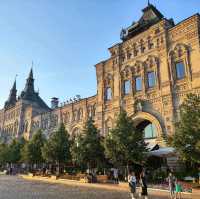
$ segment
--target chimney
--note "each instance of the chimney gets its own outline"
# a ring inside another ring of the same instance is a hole
[[[51,99],[51,108],[53,109],[58,108],[59,100],[58,98],[54,97],[52,98]]]

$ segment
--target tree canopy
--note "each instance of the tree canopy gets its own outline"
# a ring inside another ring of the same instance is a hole
[[[104,148],[102,143],[102,139],[98,130],[95,126],[93,121],[92,118],[89,118],[84,127],[83,132],[81,135],[77,135],[74,142],[72,149],[72,152],[74,161],[83,166],[83,165],[88,167],[89,168],[94,168],[99,166],[103,164],[104,160]]]
[[[41,130],[38,130],[33,136],[29,142],[27,142],[21,151],[22,157],[22,161],[27,162],[25,163],[38,164],[43,163],[44,160],[42,156],[42,148],[46,142],[45,136],[43,134]]]
[[[106,156],[110,159],[112,163],[118,166],[123,165],[127,165],[130,163],[140,163],[144,160],[146,149],[146,145],[144,141],[144,134],[136,129],[133,122],[132,118],[128,116],[126,112],[123,109],[120,113],[116,122],[116,126],[106,135],[105,142],[105,148]]]
[[[8,146],[8,162],[13,163],[18,163],[21,159],[21,153],[20,153],[22,148],[24,147],[25,143],[25,141],[23,137],[19,139],[13,139],[11,143]]]
[[[58,130],[52,133],[52,134],[45,144],[42,150],[42,154],[45,160],[48,162],[59,164],[61,164],[69,162],[71,160],[70,145],[69,135],[65,128],[64,124],[61,124]]]
[[[8,156],[9,154],[9,149],[8,145],[4,143],[0,143],[0,164],[4,164],[8,162],[9,160]]]
[[[200,162],[200,96],[193,94],[188,94],[187,97],[183,103],[180,107],[180,117],[178,122],[176,123],[175,127],[175,134],[171,137],[170,141],[171,140],[170,144],[174,147],[175,147],[180,156],[181,159],[195,164]]]

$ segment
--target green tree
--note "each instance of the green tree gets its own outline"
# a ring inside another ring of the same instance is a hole
[[[58,130],[53,133],[47,141],[42,149],[42,153],[43,157],[47,162],[57,164],[58,166],[58,173],[60,173],[60,166],[70,161],[71,160],[70,145],[69,135],[65,128],[64,124],[61,124],[61,125]]]
[[[72,150],[73,160],[77,163],[82,166],[84,166],[90,169],[101,166],[104,162],[105,158],[104,153],[104,148],[102,143],[102,139],[98,130],[95,126],[93,121],[92,118],[89,118],[85,125],[84,129],[82,134],[77,136],[75,140],[73,147],[72,145]]]
[[[46,142],[46,139],[41,130],[38,130],[33,136],[30,141],[26,143],[21,151],[22,156],[21,160],[24,162],[28,163],[32,165],[32,164],[36,164],[36,165],[40,164],[44,162],[44,160],[42,156],[42,148]]]
[[[8,145],[4,143],[0,143],[0,163],[1,165],[5,165],[9,160],[8,158],[9,154],[9,149]]]
[[[82,169],[84,169],[84,165],[85,166],[83,162],[82,153],[80,147],[81,149],[82,139],[83,139],[81,134],[77,134],[79,135],[75,135],[72,137],[71,144],[71,150],[72,160],[73,164],[77,167],[78,166]]]
[[[170,143],[177,151],[179,153],[180,157],[183,161],[185,161],[189,162],[194,165],[200,163],[200,96],[193,94],[188,94],[187,97],[183,103],[180,107],[180,118],[178,122],[176,123],[175,127],[175,132],[173,136],[169,137]]]
[[[8,146],[8,154],[7,161],[14,164],[16,163],[20,163],[19,162],[21,158],[21,151],[25,144],[25,140],[23,137],[18,139],[13,139],[11,143]]]
[[[145,142],[144,141],[144,133],[137,130],[134,125],[133,121],[131,117],[127,116],[127,114],[123,109],[120,113],[116,122],[116,126],[106,135],[105,140],[105,152],[106,156],[110,159],[113,164],[117,166],[127,166],[127,167],[132,163],[141,164],[144,160],[145,156],[145,152],[147,151]]]

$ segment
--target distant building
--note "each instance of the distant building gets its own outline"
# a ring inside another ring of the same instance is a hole
[[[114,127],[117,115],[122,107],[133,119],[137,128],[140,128],[145,133],[145,137],[152,146],[156,144],[164,147],[163,135],[174,133],[174,122],[178,120],[179,116],[179,106],[183,101],[187,93],[195,93],[200,94],[200,15],[196,14],[175,25],[172,19],[166,19],[153,5],[149,4],[143,11],[142,17],[135,23],[121,31],[121,38],[122,42],[112,46],[109,50],[111,55],[109,59],[101,62],[96,65],[97,88],[97,95],[84,99],[72,100],[62,106],[58,106],[58,98],[52,98],[52,108],[49,108],[34,90],[34,82],[32,69],[27,80],[25,88],[17,99],[16,82],[15,82],[3,109],[0,112],[0,127],[2,136],[7,138],[12,137],[24,136],[28,139],[38,129],[43,129],[47,137],[62,121],[70,134],[77,134],[81,132],[84,124],[88,117],[93,117],[97,126],[100,130],[103,136],[107,134],[110,129]]]
[[[51,110],[46,104],[40,97],[38,93],[34,91],[34,84],[33,73],[32,68],[29,75],[27,79],[26,84],[24,89],[18,97],[17,96],[16,83],[16,79],[15,81],[11,90],[10,89],[10,94],[8,100],[5,102],[4,109],[0,110],[0,131],[1,135],[4,139],[8,140],[14,137],[26,136],[28,135],[26,134],[31,132],[31,120],[37,115],[42,114],[40,113],[51,111]]]

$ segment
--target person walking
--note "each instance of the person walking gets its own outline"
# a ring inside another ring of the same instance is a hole
[[[147,184],[146,176],[144,170],[140,175],[140,179],[141,193],[141,197],[145,199],[148,199]]]
[[[177,180],[179,179],[176,179],[175,184],[175,191],[176,195],[175,193],[175,199],[181,199],[181,198],[182,187],[180,181]]]
[[[136,197],[136,177],[134,172],[131,172],[128,176],[128,180],[130,191],[131,199],[135,199]]]
[[[116,184],[120,183],[119,182],[118,169],[117,168],[113,168],[113,172],[114,182]]]
[[[171,173],[173,172],[169,172],[168,179],[169,190],[170,194],[170,198],[173,199],[175,195],[175,178],[173,174]]]

